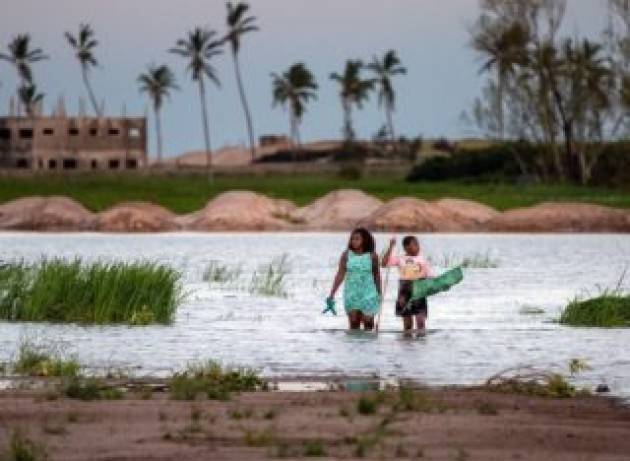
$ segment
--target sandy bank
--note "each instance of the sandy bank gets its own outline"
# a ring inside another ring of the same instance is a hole
[[[630,411],[602,398],[589,397],[567,400],[558,400],[499,394],[470,389],[437,389],[422,392],[420,406],[411,411],[395,410],[387,396],[371,415],[357,412],[360,395],[346,392],[270,393],[242,394],[227,402],[213,401],[177,402],[155,393],[151,400],[141,400],[139,395],[129,395],[122,401],[81,402],[61,398],[51,401],[33,394],[0,393],[0,453],[8,444],[10,434],[17,429],[43,447],[51,459],[69,461],[101,460],[176,459],[180,461],[205,459],[222,460],[248,460],[284,457],[294,459],[316,454],[333,459],[339,458],[461,460],[564,460],[589,459],[624,461],[630,451]]]
[[[501,212],[477,202],[453,198],[428,201],[410,197],[396,198],[385,203],[359,190],[337,190],[300,209],[294,203],[247,191],[232,191],[223,193],[210,200],[202,210],[178,217],[170,211],[155,204],[139,202],[122,203],[96,215],[74,200],[64,197],[34,197],[22,198],[0,205],[0,230],[51,231],[166,232],[179,230],[203,232],[226,231],[347,231],[360,224],[375,231],[422,232],[610,232],[623,233],[630,232],[630,211],[583,203],[545,203],[530,207]]]

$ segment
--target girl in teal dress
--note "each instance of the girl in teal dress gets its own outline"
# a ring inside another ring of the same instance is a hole
[[[337,291],[345,279],[343,299],[345,310],[348,316],[349,328],[355,330],[360,329],[362,324],[365,330],[372,330],[374,326],[374,318],[380,309],[381,291],[381,280],[378,257],[375,251],[375,245],[373,237],[369,231],[363,228],[359,228],[352,231],[347,251],[346,249],[341,256],[338,270],[328,299],[333,300]]]

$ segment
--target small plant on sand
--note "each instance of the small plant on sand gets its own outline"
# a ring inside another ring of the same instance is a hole
[[[492,403],[490,402],[482,402],[478,404],[477,409],[479,413],[479,414],[484,415],[492,415],[490,416],[498,415],[498,410],[496,406]]]
[[[148,262],[86,263],[79,259],[68,261],[61,259],[44,260],[30,264],[22,262],[8,263],[0,267],[0,319],[11,321],[38,321],[92,324],[111,324],[124,323],[134,325],[142,325],[152,323],[169,323],[173,320],[175,312],[182,299],[180,273],[169,267]]]
[[[66,397],[85,401],[104,400],[119,400],[123,398],[124,394],[120,389],[106,386],[102,382],[96,378],[91,377],[89,378],[73,378],[71,379],[63,385],[63,392]]]
[[[5,452],[0,452],[0,460],[5,461],[45,461],[49,459],[44,449],[33,442],[18,431],[13,431],[8,448]]]
[[[359,399],[357,403],[357,412],[362,415],[371,415],[376,413],[378,409],[379,404],[378,400],[367,395],[362,395]]]
[[[325,449],[323,445],[320,441],[307,441],[304,446],[304,457],[323,457],[327,456]]]
[[[244,438],[244,442],[246,446],[253,447],[265,447],[273,445],[276,441],[276,437],[275,433],[270,427],[261,431],[255,432],[249,430],[245,432]]]
[[[273,259],[271,263],[263,266],[253,273],[249,289],[250,294],[273,297],[287,297],[286,284],[286,278],[290,269],[288,262],[288,256],[284,254],[281,256]]]
[[[426,393],[421,390],[407,387],[400,387],[397,398],[393,405],[393,411],[422,412],[430,413],[435,412],[442,413],[446,410],[446,406],[442,402],[431,400]]]
[[[64,357],[58,352],[48,350],[42,347],[38,347],[25,340],[20,346],[18,352],[18,356],[12,370],[17,374],[29,376],[42,377],[77,377],[80,371],[80,366],[76,358],[68,358]]]
[[[225,284],[235,282],[242,275],[242,269],[240,266],[232,267],[222,264],[217,261],[211,261],[204,271],[203,280],[212,284]]]
[[[599,292],[596,296],[589,299],[584,299],[576,298],[568,304],[562,312],[560,318],[560,323],[572,326],[595,327],[613,328],[616,327],[630,327],[630,294],[624,292],[622,288],[627,272],[625,270],[613,289],[599,287]]]
[[[176,400],[194,400],[202,396],[217,400],[228,400],[232,392],[239,392],[267,390],[267,383],[256,372],[250,369],[241,368],[237,369],[225,368],[213,360],[205,363],[189,365],[185,371],[177,373],[170,379],[170,389],[171,397]]]
[[[506,393],[522,394],[541,397],[562,398],[572,398],[577,396],[586,394],[587,391],[577,389],[571,384],[566,376],[559,373],[543,370],[538,370],[533,367],[518,367],[505,370],[493,376],[486,381],[485,388],[489,390]],[[573,376],[584,370],[589,369],[588,365],[584,362],[578,359],[573,359],[569,364],[569,374]]]

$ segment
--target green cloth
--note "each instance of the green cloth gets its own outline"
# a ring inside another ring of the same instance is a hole
[[[347,253],[346,270],[346,277],[344,285],[344,308],[347,313],[353,310],[360,310],[364,315],[373,316],[378,313],[380,306],[380,298],[374,280],[372,254],[370,253],[356,254],[349,249]]]
[[[448,271],[437,277],[417,280],[413,281],[412,286],[412,295],[410,301],[412,301],[428,297],[450,289],[450,288],[463,280],[463,272],[460,266]]]

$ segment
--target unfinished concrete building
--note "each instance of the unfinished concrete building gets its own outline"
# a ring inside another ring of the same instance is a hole
[[[106,118],[53,116],[19,117],[0,117],[0,168],[9,169],[54,170],[133,170],[147,165],[147,143],[146,118],[137,117]]]

